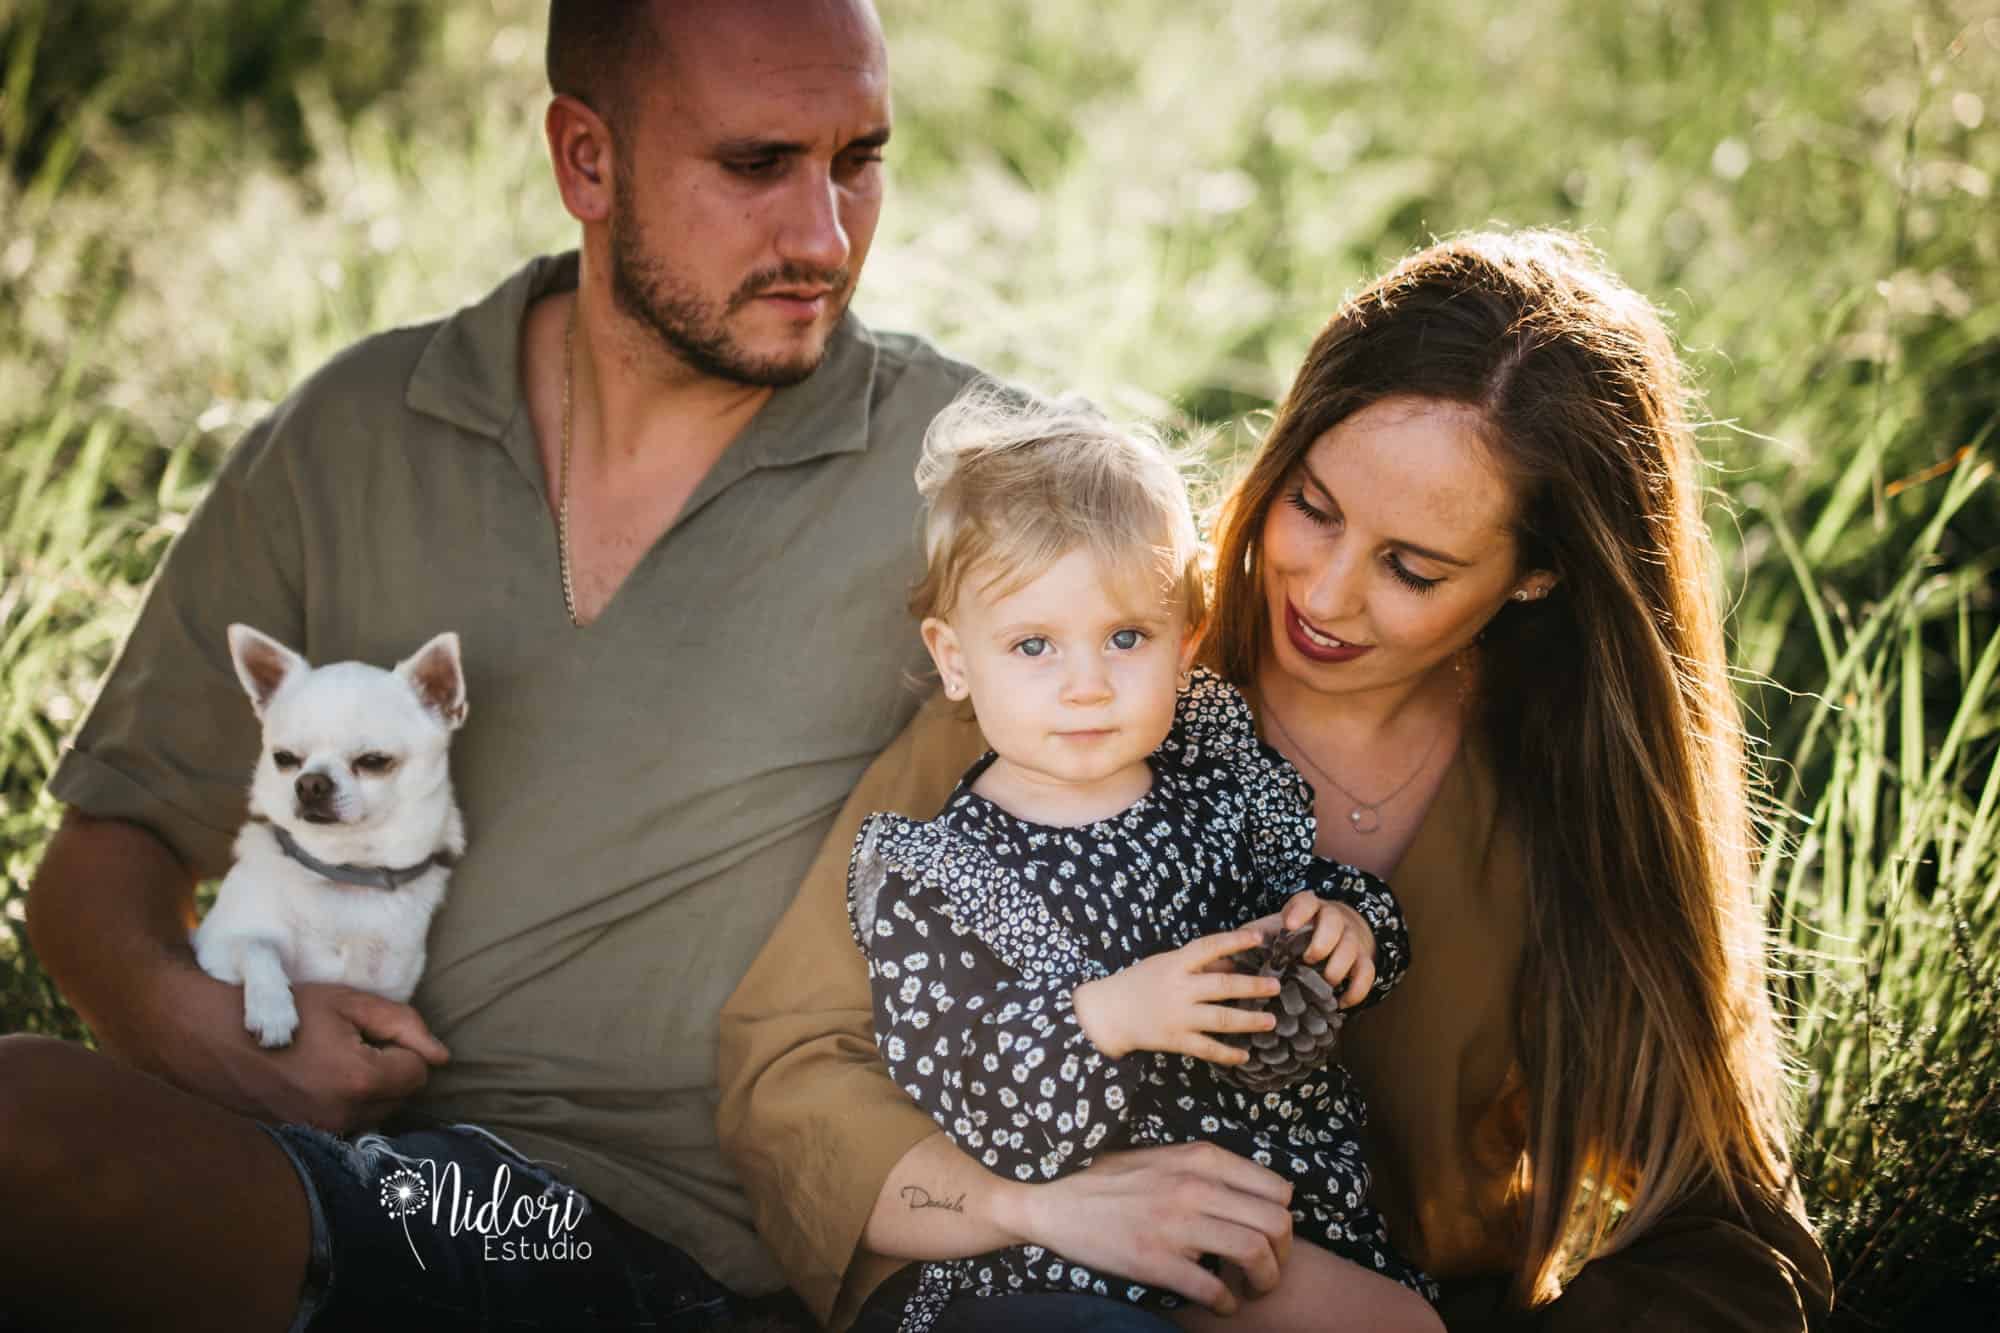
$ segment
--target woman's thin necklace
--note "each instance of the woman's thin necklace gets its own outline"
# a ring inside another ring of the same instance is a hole
[[[565,609],[573,627],[580,628],[573,586],[570,540],[570,475],[573,380],[573,340],[576,318],[576,304],[573,304],[565,325],[560,458],[560,491],[558,513],[558,538],[561,585]]]
[[[1323,778],[1354,804],[1346,817],[1356,832],[1365,835],[1378,831],[1381,826],[1379,810],[1403,792],[1426,768],[1446,727],[1436,731],[1418,764],[1407,777],[1386,795],[1373,802],[1365,801],[1350,791],[1315,761],[1303,745],[1291,734],[1275,711],[1266,706],[1264,714],[1312,772]]]

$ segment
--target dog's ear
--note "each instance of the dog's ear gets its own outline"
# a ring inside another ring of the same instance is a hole
[[[459,641],[455,632],[445,632],[435,637],[395,668],[396,673],[409,684],[424,707],[453,729],[461,726],[467,716],[467,704]]]
[[[309,665],[305,659],[277,641],[245,624],[236,623],[228,626],[227,637],[235,670],[252,703],[255,714],[261,721],[270,700],[294,673],[309,670]]]

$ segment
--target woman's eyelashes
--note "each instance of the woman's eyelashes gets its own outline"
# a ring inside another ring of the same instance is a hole
[[[1426,593],[1436,586],[1441,580],[1424,578],[1415,574],[1406,567],[1393,552],[1384,559],[1393,577],[1415,592]]]
[[[1416,574],[1403,564],[1399,556],[1394,551],[1385,553],[1384,563],[1389,573],[1404,586],[1417,593],[1428,592],[1443,580],[1432,578],[1425,578]],[[1324,527],[1333,526],[1337,521],[1333,515],[1314,506],[1305,498],[1303,485],[1295,486],[1286,499],[1289,504],[1314,524]]]
[[[1320,510],[1305,499],[1303,485],[1295,485],[1287,497],[1287,502],[1311,521],[1320,526],[1330,526],[1334,521],[1332,515]]]

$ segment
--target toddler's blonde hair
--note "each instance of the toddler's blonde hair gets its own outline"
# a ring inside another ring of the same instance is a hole
[[[1182,472],[1173,454],[1153,431],[1118,427],[1079,399],[1045,401],[977,381],[939,413],[927,432],[915,479],[927,506],[924,535],[927,572],[912,592],[909,608],[917,618],[949,618],[971,578],[996,597],[1020,589],[1074,550],[1088,549],[1106,569],[1152,577],[1166,602],[1182,610],[1189,633],[1199,629],[1207,613],[1202,548]]]

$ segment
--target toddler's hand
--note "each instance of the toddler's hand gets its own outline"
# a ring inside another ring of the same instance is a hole
[[[1302,960],[1310,964],[1326,959],[1323,975],[1340,993],[1340,1004],[1345,1008],[1361,1003],[1376,982],[1374,933],[1363,917],[1352,908],[1301,890],[1289,900],[1279,916],[1281,931],[1296,930],[1312,922],[1315,932]]]
[[[1182,1053],[1226,1065],[1240,1065],[1248,1055],[1207,1034],[1270,1031],[1276,1016],[1236,1008],[1221,1001],[1274,996],[1280,988],[1277,978],[1243,976],[1216,966],[1228,955],[1256,946],[1261,940],[1254,930],[1241,929],[1200,938],[1179,949],[1151,956],[1111,976],[1086,983],[1073,990],[1073,1003],[1078,1019],[1095,1045],[1109,1057],[1118,1060],[1136,1049]]]

